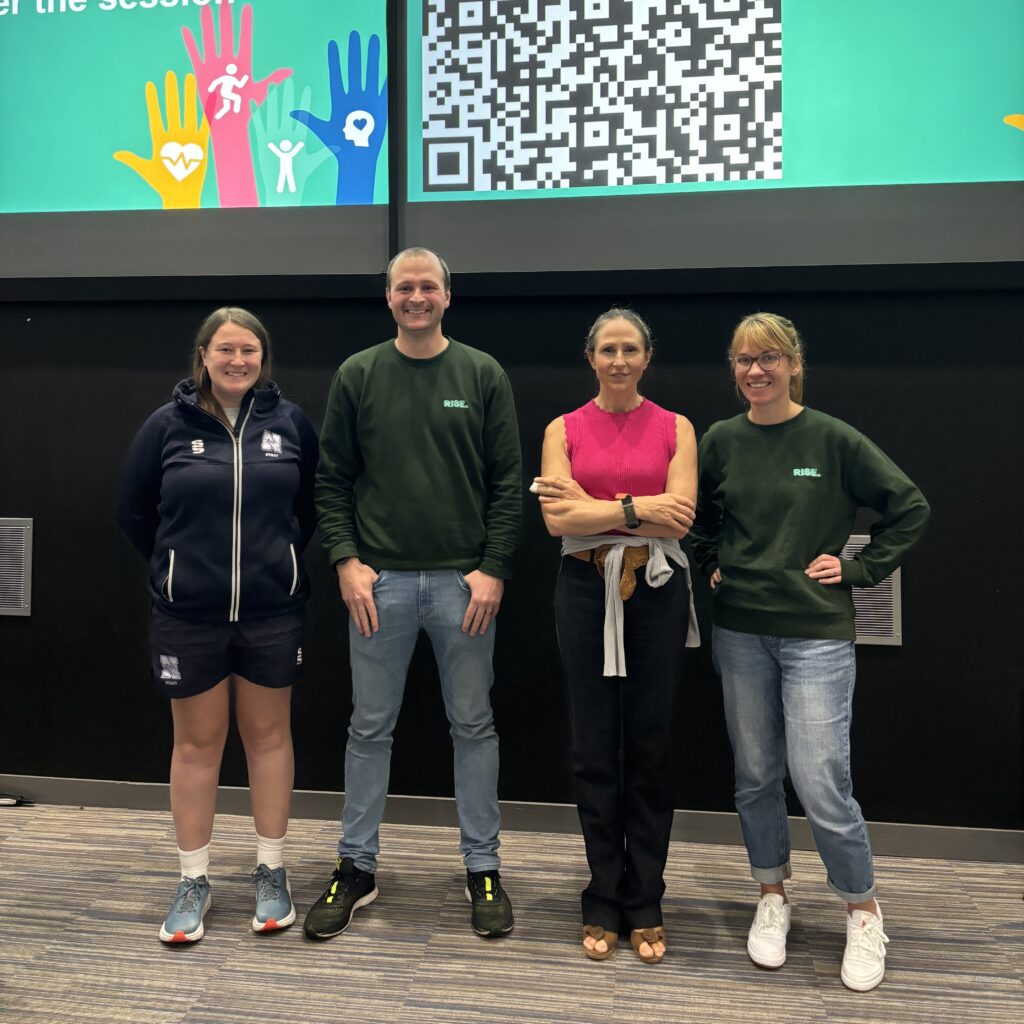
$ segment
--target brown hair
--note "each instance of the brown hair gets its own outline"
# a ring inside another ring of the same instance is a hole
[[[776,351],[789,358],[792,363],[800,367],[801,372],[790,377],[789,388],[791,401],[802,403],[805,372],[804,346],[795,326],[789,319],[775,313],[757,312],[746,316],[736,325],[728,353],[731,364],[739,350],[746,344],[761,351]]]
[[[227,423],[229,422],[219,402],[213,394],[208,374],[203,361],[203,355],[219,328],[228,323],[234,323],[254,334],[261,345],[261,368],[254,387],[259,388],[264,387],[271,377],[271,340],[268,332],[260,320],[250,312],[240,307],[225,306],[217,309],[208,315],[198,329],[193,346],[192,371],[200,407]]]
[[[392,271],[397,262],[406,257],[432,257],[436,259],[442,271],[445,292],[451,292],[451,276],[448,266],[443,258],[433,250],[423,247],[409,247],[396,254],[389,262],[386,272],[386,287],[390,290]]]

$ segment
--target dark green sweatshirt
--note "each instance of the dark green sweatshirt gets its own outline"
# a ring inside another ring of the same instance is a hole
[[[700,488],[697,519],[691,535],[693,553],[706,577],[719,567],[723,579],[713,594],[713,620],[719,627],[770,636],[853,639],[855,635],[851,586],[871,587],[891,574],[925,527],[930,508],[919,490],[886,455],[853,427],[807,407],[790,421],[768,426],[754,425],[745,413],[711,426],[700,444]],[[881,517],[870,529],[872,541],[851,560],[843,561],[842,584],[824,585],[804,575],[805,568],[820,554],[839,555],[849,538],[859,506],[875,510]]]
[[[354,354],[339,367],[331,386],[321,437],[316,489],[318,523],[331,563],[354,554],[375,569],[418,570],[453,568],[466,572],[478,569],[498,578],[509,578],[518,541],[522,508],[521,454],[513,396],[505,372],[491,356],[449,339],[449,346],[436,357],[422,360],[402,356],[392,340]]]

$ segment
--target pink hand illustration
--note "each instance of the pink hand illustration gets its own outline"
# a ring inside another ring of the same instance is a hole
[[[269,85],[279,83],[292,74],[291,68],[278,69],[258,82],[252,78],[252,7],[247,3],[242,9],[239,30],[238,49],[234,49],[234,28],[230,4],[222,4],[220,8],[220,46],[218,50],[211,6],[204,7],[201,14],[202,56],[190,28],[182,28],[183,40],[194,69],[204,109],[211,129],[220,203],[221,207],[246,207],[259,205],[249,138],[249,125],[252,109],[264,103]]]

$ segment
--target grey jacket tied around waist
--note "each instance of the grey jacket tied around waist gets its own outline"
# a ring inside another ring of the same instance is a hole
[[[653,588],[664,586],[675,572],[669,562],[674,562],[685,575],[688,597],[689,613],[685,646],[691,648],[700,647],[700,637],[694,605],[690,573],[688,561],[677,540],[668,538],[653,538],[626,536],[615,534],[601,534],[585,536],[562,536],[562,556],[606,546],[610,546],[605,562],[604,676],[627,676],[623,632],[624,607],[620,591],[624,551],[626,547],[648,546],[649,556],[645,571],[645,581]]]

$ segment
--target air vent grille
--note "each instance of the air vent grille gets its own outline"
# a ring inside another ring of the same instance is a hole
[[[31,614],[31,578],[32,520],[21,518],[0,518],[0,615],[27,616]]]
[[[902,646],[901,585],[901,571],[898,567],[892,574],[876,586],[871,588],[851,587],[856,614],[856,644]],[[871,536],[854,534],[850,538],[842,552],[842,558],[851,558],[868,545]]]

